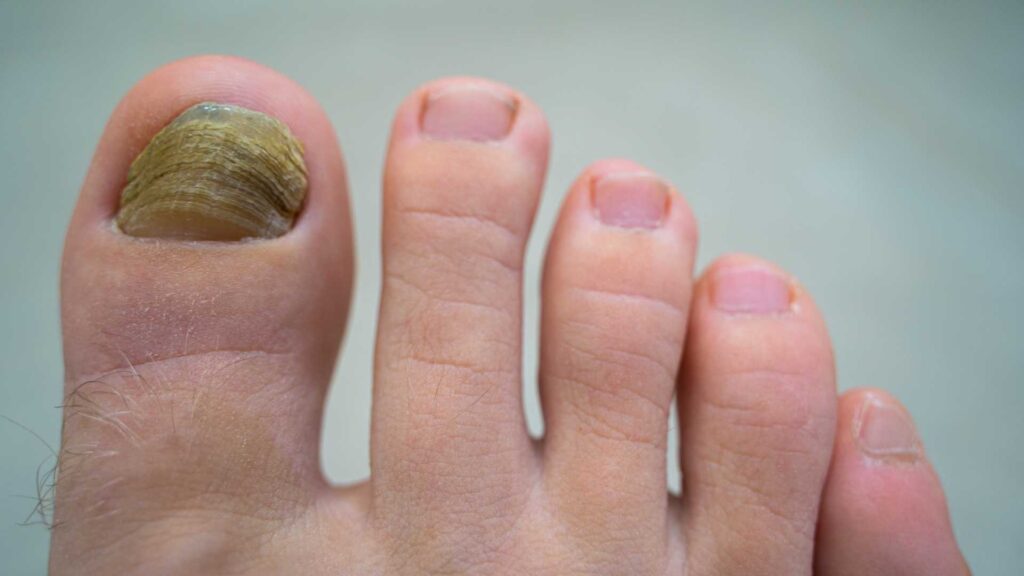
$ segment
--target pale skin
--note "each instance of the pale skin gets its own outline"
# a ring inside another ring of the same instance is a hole
[[[345,169],[334,131],[319,105],[300,86],[259,64],[226,57],[199,57],[168,64],[138,82],[114,111],[93,158],[67,235],[61,285],[67,394],[50,568],[52,574],[399,574],[870,575],[962,576],[970,573],[953,537],[943,492],[904,407],[882,389],[857,389],[837,396],[832,352],[824,321],[806,289],[782,269],[750,255],[725,255],[695,275],[697,228],[683,193],[639,163],[621,159],[597,161],[584,170],[566,195],[544,262],[539,374],[520,374],[523,255],[546,171],[550,133],[539,107],[510,87],[477,78],[440,79],[415,90],[397,110],[384,170],[383,287],[376,345],[370,479],[355,486],[334,487],[323,478],[317,453],[323,402],[345,326],[355,271]],[[244,106],[281,120],[304,145],[309,195],[293,228],[278,238],[247,242],[197,242],[131,238],[111,226],[129,165],[152,137],[185,108],[204,100]],[[683,490],[677,497],[667,492],[665,446],[671,403],[678,402]],[[520,390],[538,378],[547,433],[530,439],[524,421]]]

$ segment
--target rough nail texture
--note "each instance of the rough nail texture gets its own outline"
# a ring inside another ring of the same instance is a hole
[[[231,241],[249,238],[274,238],[290,230],[307,190],[307,176],[302,147],[283,123],[267,115],[233,105],[205,102],[188,108],[156,135],[131,165],[116,222],[121,231],[131,236],[194,240]]]

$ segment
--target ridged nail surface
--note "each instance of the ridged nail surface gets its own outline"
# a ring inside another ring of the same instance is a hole
[[[121,231],[132,236],[187,240],[234,241],[249,238],[274,238],[282,235],[290,229],[305,197],[308,184],[302,146],[283,123],[267,115],[234,105],[206,102],[188,108],[157,134],[131,164],[116,221]]]

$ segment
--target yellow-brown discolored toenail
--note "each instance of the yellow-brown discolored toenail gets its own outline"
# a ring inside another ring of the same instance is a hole
[[[188,108],[158,133],[131,164],[116,221],[121,231],[132,236],[188,240],[231,241],[253,238],[275,238],[290,230],[307,190],[307,175],[302,146],[283,123],[267,115],[234,105],[205,102]]]

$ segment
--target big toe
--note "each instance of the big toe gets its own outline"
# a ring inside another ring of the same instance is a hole
[[[232,58],[202,57],[175,62],[151,73],[130,91],[112,115],[89,170],[67,235],[62,275],[62,311],[67,394],[53,549],[56,572],[81,559],[78,570],[118,571],[91,565],[111,556],[90,554],[98,545],[147,535],[170,522],[185,522],[196,535],[234,533],[250,521],[265,525],[293,515],[312,487],[322,485],[316,452],[321,406],[343,329],[352,277],[352,255],[344,167],[326,115],[306,92],[283,76],[253,63]],[[123,546],[118,561],[137,562],[131,546]],[[216,545],[184,546],[185,550],[208,551]],[[181,551],[173,561],[186,562],[191,555]],[[228,509],[236,514],[205,514]]]

